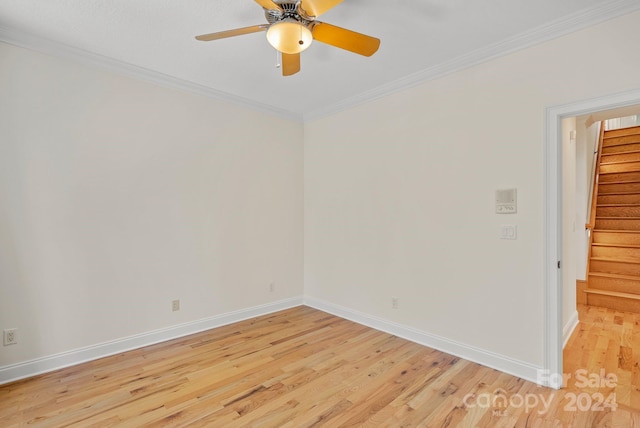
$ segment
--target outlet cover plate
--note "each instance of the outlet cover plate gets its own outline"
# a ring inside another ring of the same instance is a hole
[[[3,332],[3,345],[6,346],[17,344],[17,329],[5,329]]]

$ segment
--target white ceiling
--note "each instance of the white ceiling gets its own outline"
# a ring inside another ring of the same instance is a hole
[[[380,50],[369,59],[317,42],[302,54],[302,70],[294,76],[284,77],[276,66],[276,51],[266,42],[265,32],[208,42],[195,41],[196,35],[265,23],[263,9],[252,0],[0,0],[0,40],[40,50],[71,54],[160,81],[209,94],[298,119],[315,117],[378,96],[389,91],[437,76],[640,8],[639,0],[345,0],[317,20],[381,38]]]

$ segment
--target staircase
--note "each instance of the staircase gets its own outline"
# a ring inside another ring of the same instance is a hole
[[[595,202],[595,222],[592,226],[591,244],[587,287],[586,291],[587,305],[606,307],[621,311],[626,311],[640,313],[640,126],[604,132],[597,176],[597,194]]]

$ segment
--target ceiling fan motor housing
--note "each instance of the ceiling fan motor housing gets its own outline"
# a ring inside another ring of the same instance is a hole
[[[315,17],[308,16],[299,5],[299,2],[276,2],[282,9],[282,11],[278,10],[265,10],[265,16],[270,25],[287,19],[292,19],[298,22],[308,28],[315,19]]]
[[[316,20],[315,19],[344,0],[254,0],[263,8],[267,23],[250,26],[196,36],[197,41],[210,41],[265,31],[269,44],[282,54],[282,76],[290,76],[300,71],[300,53],[307,49],[314,40],[364,56],[371,56],[378,50],[380,43],[379,39]]]

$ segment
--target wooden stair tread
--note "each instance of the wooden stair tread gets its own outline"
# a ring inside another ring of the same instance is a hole
[[[638,160],[622,160],[618,161],[613,161],[609,162],[603,161],[599,164],[602,166],[603,165],[614,165],[627,164],[640,163],[640,161]],[[630,153],[640,153],[640,151],[634,151]],[[617,153],[617,155],[621,155],[625,153],[623,153]]]
[[[607,193],[606,196],[615,196],[624,195],[622,196],[629,195],[636,195],[640,194],[640,192],[634,191],[624,191],[620,192],[617,192]],[[601,194],[597,196],[604,196]]]
[[[628,150],[625,152],[621,152],[615,153],[617,155],[622,155],[626,153],[640,153],[640,150]],[[614,153],[603,153],[602,156],[609,156],[613,155]]]
[[[626,146],[630,146],[640,144],[640,136],[632,135],[634,136],[624,136],[613,138],[609,138],[608,141],[606,139],[602,149],[619,147]]]
[[[599,216],[599,220],[609,217],[610,218],[618,218],[625,219],[640,218],[640,205],[623,205],[603,206],[597,205],[596,209],[597,211],[596,216]]]
[[[604,247],[615,247],[632,248],[636,248],[640,249],[640,245],[636,244],[632,244],[614,243],[594,243],[596,242],[592,243],[593,246]],[[638,261],[640,264],[640,259]]]
[[[640,168],[636,170],[610,171],[600,171],[600,179],[599,184],[607,183],[640,182],[640,178],[637,178],[640,172]],[[606,181],[602,181],[603,178]]]
[[[605,165],[618,165],[628,163],[639,163],[640,161],[640,160],[634,159],[624,159],[622,160],[610,162],[604,161],[605,162],[600,162],[600,166]],[[615,153],[619,156],[623,153]]]
[[[633,155],[640,154],[640,150],[628,150],[624,151],[609,153],[602,153],[602,157],[610,157],[608,158],[615,157],[619,157],[617,158],[623,157],[627,155],[631,156]],[[607,165],[620,163],[629,162],[629,160],[613,161],[608,161],[606,158],[605,160],[601,160],[601,165]]]
[[[629,181],[637,181],[637,173],[640,172],[640,169],[636,164],[631,167],[627,166],[623,167],[625,168],[615,165],[605,168],[601,168],[598,175],[602,176],[623,175]]]
[[[612,130],[608,130],[604,132],[603,139],[605,143],[607,139],[608,140],[613,140],[626,137],[632,137],[640,136],[640,130],[636,129],[639,127],[630,127],[628,128],[623,128]]]
[[[603,149],[602,155],[610,155],[629,152],[630,151],[635,151],[640,149],[640,141],[638,142],[628,142],[625,144],[612,144],[607,146],[603,146],[602,151]]]
[[[601,229],[613,230],[614,229],[624,229],[640,231],[640,217],[598,217],[596,214],[596,228]]]
[[[608,257],[596,256],[592,256],[591,259],[593,261],[597,261],[614,262],[632,264],[640,264],[640,259],[636,258],[618,257]]]
[[[611,153],[602,153],[602,156],[621,155],[625,154],[626,153],[635,153],[640,152],[640,150],[638,149],[632,149],[626,151]]]
[[[620,150],[616,152],[602,153],[601,158],[600,165],[603,166],[609,166],[607,167],[618,165],[619,163],[623,163],[636,161],[640,161],[640,145],[637,146],[639,147],[631,149],[627,147],[619,146]]]
[[[597,207],[640,207],[640,204],[630,203],[624,204],[626,203],[621,203],[617,204],[597,204]]]
[[[629,230],[621,229],[617,230],[613,229],[593,229],[593,232],[604,233],[640,233],[640,231],[638,230]]]
[[[599,185],[603,185],[620,184],[629,184],[640,183],[640,180],[616,180],[618,181],[604,182],[599,182]],[[602,172],[599,174],[602,175],[610,174],[612,173],[608,173]],[[637,192],[627,192],[630,193],[639,193]]]
[[[625,136],[605,138],[603,148],[607,148],[619,146],[624,146],[636,144],[640,143],[640,136],[636,135],[629,135]]]
[[[640,276],[627,275],[603,272],[589,272],[590,277],[591,276],[595,276],[612,279],[628,280],[635,281],[640,281]]]
[[[618,138],[621,136],[626,136],[631,135],[640,134],[640,126],[631,126],[633,127],[628,127],[610,130],[604,130],[604,139],[611,138]]]
[[[604,295],[607,296],[625,298],[629,299],[640,300],[640,294],[625,293],[619,292],[610,291],[594,289],[586,288],[584,292],[592,294]]]
[[[617,194],[618,195],[613,194],[607,194],[605,195],[601,194],[599,195],[596,203],[605,203],[604,200],[608,203],[635,203],[640,197],[640,193],[632,193],[623,195]]]

